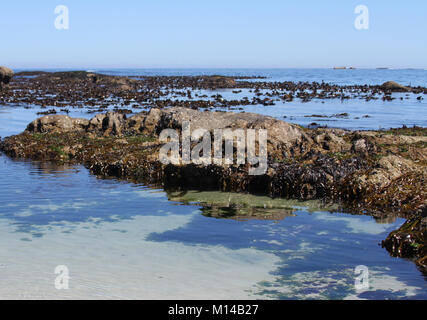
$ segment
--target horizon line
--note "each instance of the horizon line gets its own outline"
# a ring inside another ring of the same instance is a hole
[[[180,69],[184,70],[189,69],[252,69],[264,70],[279,69],[315,69],[328,70],[336,68],[346,68],[340,70],[353,70],[357,69],[366,70],[427,70],[427,67],[366,67],[342,66],[320,67],[127,67],[111,67],[107,66],[97,67],[92,66],[66,67],[21,67],[7,66],[12,69],[27,70],[36,70],[40,69],[47,70],[55,70],[57,69],[68,70],[85,71],[95,69],[95,70],[104,69],[138,69],[142,70],[147,69]]]

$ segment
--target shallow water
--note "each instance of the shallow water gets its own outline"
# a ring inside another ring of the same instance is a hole
[[[427,127],[427,95],[420,95],[424,96],[424,100],[417,100],[418,95],[411,94],[407,96],[406,94],[395,93],[391,95],[397,99],[390,101],[383,101],[382,99],[367,101],[359,98],[346,100],[334,99],[320,100],[322,99],[314,99],[308,102],[301,102],[298,98],[292,102],[274,101],[275,105],[271,106],[255,105],[238,106],[229,108],[218,107],[213,110],[241,112],[251,112],[271,116],[284,121],[301,125],[306,127],[313,123],[323,126],[353,130],[377,130],[395,128],[399,128],[405,125],[409,127],[416,126]],[[233,89],[224,89],[214,91],[204,90],[194,91],[193,97],[194,101],[200,99],[195,94],[209,96],[204,100],[213,100],[212,95],[219,94],[226,100],[238,100],[247,97],[251,101],[255,94],[246,89],[242,89],[240,94],[233,93]],[[176,100],[189,100],[182,97],[177,97]],[[348,114],[345,116],[335,116],[343,113]],[[262,95],[259,98],[263,99],[269,96]],[[172,95],[168,97],[174,100]],[[260,92],[266,92],[264,89]],[[401,96],[404,100],[400,100]]]
[[[231,111],[241,112],[241,111],[258,113],[275,117],[279,119],[305,126],[315,123],[322,126],[355,130],[373,130],[395,128],[405,126],[427,126],[427,95],[423,94],[416,95],[412,94],[408,95],[398,93],[391,95],[397,99],[390,101],[383,101],[382,96],[377,95],[378,100],[367,101],[359,98],[346,100],[334,99],[321,100],[317,99],[304,103],[298,98],[291,102],[275,101],[275,106],[251,105],[232,108]],[[391,80],[407,85],[427,87],[427,70],[418,69],[386,70],[367,69],[345,70],[319,69],[95,69],[91,71],[112,75],[143,77],[144,76],[185,76],[212,75],[216,74],[228,76],[259,76],[266,77],[266,79],[253,79],[248,81],[291,81],[326,82],[341,85],[361,85],[365,84],[378,85]],[[235,94],[232,89],[216,90],[215,91],[203,90],[193,92],[193,100],[212,100],[212,95],[221,94],[226,100],[238,100],[248,97],[250,101],[255,94],[244,89],[241,93]],[[173,100],[187,100],[186,97],[170,95]],[[348,113],[348,117],[333,117],[334,114]],[[200,98],[195,96],[196,93],[200,95],[207,95],[209,98]],[[229,111],[229,108],[215,108],[219,110]],[[142,109],[134,109],[133,112],[140,112]],[[322,115],[323,117],[310,117],[313,115]],[[416,100],[420,95],[424,100]],[[260,96],[261,100],[267,96]],[[142,106],[143,110],[149,106]],[[61,71],[56,69],[51,71]]]
[[[109,179],[98,179],[81,166],[58,166],[47,163],[14,161],[0,154],[0,298],[46,298],[59,299],[82,298],[105,299],[117,298],[132,299],[352,299],[427,299],[427,281],[411,261],[391,257],[379,244],[389,232],[399,227],[405,220],[399,218],[377,221],[372,217],[351,215],[338,212],[336,207],[322,208],[317,202],[303,203],[245,195],[193,191],[183,194],[170,194],[143,186]],[[37,110],[0,106],[0,137],[21,132],[34,117]],[[69,290],[55,290],[55,268],[58,264],[67,266],[70,273]],[[363,265],[369,268],[369,289],[359,293],[355,288],[355,267]],[[71,116],[92,117],[83,110],[72,110]],[[330,109],[331,113],[339,113],[338,109]]]
[[[301,207],[292,212],[288,209],[296,203],[270,204],[267,199],[252,197],[257,201],[258,217],[237,219],[232,216],[222,219],[212,217],[210,209],[197,204],[197,192],[191,193],[191,203],[169,200],[165,192],[118,181],[97,179],[81,166],[59,167],[49,164],[13,161],[2,155],[0,159],[1,188],[0,201],[0,298],[93,298],[97,299],[120,298],[176,298],[222,298],[227,299],[250,298],[292,299],[301,298],[339,299],[352,298],[427,298],[427,283],[412,262],[390,257],[378,244],[389,232],[403,223],[402,219],[387,221],[375,221],[372,217],[333,213],[311,207],[309,211]],[[354,267],[365,264],[369,269],[370,290],[359,294],[354,288],[355,278]],[[54,288],[55,275],[54,270],[57,265],[66,265],[70,272],[70,289],[58,291]],[[209,194],[213,200],[240,196],[234,194]],[[271,217],[271,206],[277,209]],[[262,203],[267,203],[264,215]]]

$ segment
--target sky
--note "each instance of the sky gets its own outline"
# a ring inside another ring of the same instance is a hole
[[[354,0],[217,0],[213,1],[197,0],[45,0],[15,0],[0,2],[0,64],[15,68],[329,68],[335,66],[352,66],[360,68],[390,67],[395,68],[427,68],[427,0],[400,1]],[[69,30],[59,30],[55,29],[55,9],[60,4],[69,8]],[[365,5],[369,10],[369,30],[359,30],[355,28],[355,8],[359,5]]]

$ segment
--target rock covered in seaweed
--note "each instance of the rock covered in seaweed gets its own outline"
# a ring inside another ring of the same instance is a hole
[[[381,244],[390,252],[391,256],[415,259],[417,264],[423,272],[427,273],[427,206],[425,209],[417,216],[406,221],[404,225],[397,230],[392,232]]]

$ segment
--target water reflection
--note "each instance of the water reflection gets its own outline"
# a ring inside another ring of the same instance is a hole
[[[71,175],[79,172],[78,166],[66,164],[58,164],[50,162],[42,162],[30,161],[33,170],[28,174],[37,176],[40,178],[49,178],[52,176],[57,178],[61,178],[68,177]]]
[[[192,205],[201,206],[201,211],[204,216],[213,218],[224,219],[246,220],[250,219],[267,220],[282,220],[288,217],[292,217],[297,208],[305,208],[308,212],[321,211],[336,211],[338,206],[334,204],[327,204],[320,201],[301,201],[277,198],[273,199],[269,197],[243,193],[189,190],[181,192],[167,192],[169,201],[176,201],[188,205]]]
[[[120,181],[96,179],[82,166],[57,166],[47,163],[13,161],[0,155],[0,244],[0,261],[6,266],[2,271],[1,288],[15,288],[8,291],[0,289],[0,296],[15,298],[26,292],[28,297],[83,298],[251,298],[295,299],[300,298],[417,298],[427,296],[426,283],[412,262],[392,258],[377,244],[391,231],[403,223],[402,219],[378,225],[372,217],[335,213],[336,207],[313,201],[304,203],[245,194],[191,191],[183,193],[170,193]],[[59,294],[52,291],[50,275],[53,267],[59,264],[69,265],[75,277],[74,290]],[[373,284],[371,292],[359,297],[353,287],[354,281],[353,268],[361,263],[373,270]],[[39,290],[27,290],[19,285],[23,279],[30,279]]]

